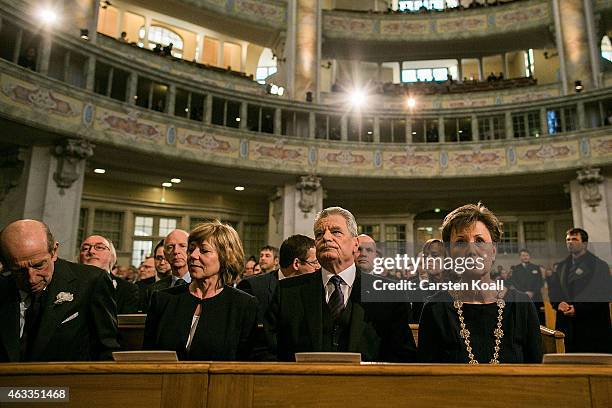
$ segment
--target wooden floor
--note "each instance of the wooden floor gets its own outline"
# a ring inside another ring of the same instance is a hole
[[[335,365],[283,363],[185,363],[96,363],[0,364],[0,387],[47,386],[66,386],[70,388],[70,404],[35,403],[0,403],[1,407],[41,407],[64,406],[92,408],[103,407],[127,407],[132,408],[168,407],[173,408],[190,407],[377,407],[527,407],[548,408],[573,407],[612,408],[612,366],[546,365],[510,365],[494,366],[389,364]]]

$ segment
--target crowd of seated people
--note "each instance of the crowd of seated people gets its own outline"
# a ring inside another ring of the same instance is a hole
[[[425,5],[421,5],[416,11],[409,8],[395,10],[389,7],[384,11],[378,11],[379,13],[423,13],[457,11],[461,10],[476,9],[484,7],[496,6],[519,1],[522,0],[459,0],[456,2],[446,2],[443,8],[429,8]],[[371,10],[352,10],[336,8],[335,10],[340,11],[362,12],[369,13],[376,13],[377,11]]]
[[[393,96],[449,94],[511,89],[537,85],[537,80],[532,77],[524,77],[508,79],[503,79],[503,72],[494,79],[490,75],[486,81],[480,81],[473,79],[464,78],[462,82],[455,81],[454,79],[450,78],[445,81],[422,81],[406,83],[379,82],[373,81],[368,88],[371,93]],[[333,84],[331,88],[332,92],[345,92],[345,89],[351,89],[338,84]]]
[[[125,268],[115,268],[117,257],[112,241],[101,235],[88,236],[81,244],[77,263],[58,258],[59,245],[48,226],[37,220],[19,220],[6,225],[0,232],[0,319],[4,321],[0,343],[0,362],[109,360],[113,351],[119,350],[117,313],[147,312],[142,349],[175,351],[180,360],[293,361],[297,352],[359,352],[363,361],[385,362],[470,363],[540,363],[542,354],[537,305],[542,282],[539,266],[531,264],[528,251],[521,251],[521,263],[512,267],[512,275],[506,287],[495,279],[494,266],[503,225],[491,211],[479,203],[461,206],[447,215],[442,224],[442,239],[425,242],[421,255],[435,262],[418,265],[411,279],[417,287],[403,292],[392,289],[398,282],[383,276],[397,273],[387,264],[371,236],[359,235],[355,217],[342,207],[328,207],[316,215],[313,225],[314,239],[298,234],[284,240],[280,249],[267,245],[261,249],[259,258],[246,259],[239,234],[229,225],[216,221],[201,223],[190,232],[174,229],[139,266],[137,285],[121,277]],[[566,331],[568,351],[612,353],[612,333],[608,303],[612,290],[608,265],[588,250],[588,233],[575,227],[566,233],[568,256],[547,279],[558,322]],[[598,290],[600,303],[585,303],[584,292]],[[418,349],[408,323],[420,323]],[[423,282],[435,288],[420,287]]]

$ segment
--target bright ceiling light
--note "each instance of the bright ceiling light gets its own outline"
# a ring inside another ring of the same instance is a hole
[[[94,173],[99,174],[105,174],[106,170],[102,168],[96,168],[92,171],[94,171]]]
[[[436,213],[438,213],[442,210],[439,208],[435,208],[434,211]]]
[[[234,189],[237,191],[244,191],[245,189],[245,187],[243,186],[236,186]]]
[[[38,16],[41,21],[45,24],[47,24],[52,25],[56,23],[58,19],[58,16],[56,12],[52,9],[47,7],[42,9],[38,12]]]
[[[406,99],[406,105],[410,108],[414,108],[416,105],[416,100],[412,97],[410,97]]]
[[[366,102],[367,97],[366,96],[365,92],[361,90],[353,90],[350,94],[350,102],[354,107],[359,108],[363,106]]]
[[[169,181],[172,183],[177,184],[181,182],[182,180],[179,178],[173,178]]]
[[[172,183],[168,182],[163,182],[162,185],[162,187],[172,187]]]

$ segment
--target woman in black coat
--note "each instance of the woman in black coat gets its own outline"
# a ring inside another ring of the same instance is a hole
[[[251,351],[253,335],[256,325],[257,303],[255,298],[230,286],[244,268],[244,254],[241,242],[236,231],[231,226],[215,221],[198,225],[190,234],[188,240],[188,258],[189,272],[192,280],[190,284],[174,287],[153,293],[146,320],[143,349],[152,350],[175,350],[180,360],[222,360],[227,361],[248,359]]]

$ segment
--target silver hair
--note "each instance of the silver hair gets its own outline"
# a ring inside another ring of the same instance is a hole
[[[109,272],[111,272],[117,261],[117,256],[115,247],[113,243],[110,239],[106,238],[107,242],[109,243],[109,247],[111,254],[111,262],[109,266]]]
[[[329,207],[324,209],[315,216],[314,225],[315,225],[322,219],[328,217],[332,215],[339,215],[343,217],[346,221],[347,227],[349,231],[353,237],[358,237],[358,229],[356,221],[352,213],[344,208],[336,206],[337,207]]]

